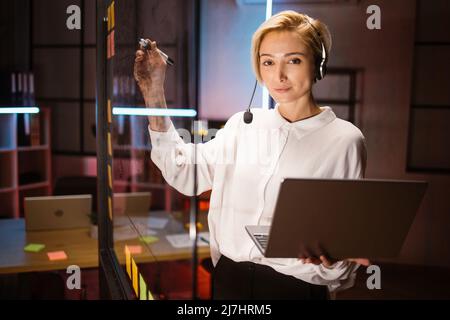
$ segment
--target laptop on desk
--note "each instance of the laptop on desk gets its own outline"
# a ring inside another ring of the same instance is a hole
[[[144,216],[148,215],[151,205],[152,196],[151,192],[131,192],[127,193],[113,193],[113,208],[115,216],[124,215],[133,216],[137,215]]]
[[[427,182],[419,181],[375,180],[366,179],[358,180],[316,179],[284,179],[281,184],[271,226],[245,226],[246,230],[264,256],[270,258],[293,258],[313,256],[318,257],[323,254],[335,259],[356,258],[390,258],[398,256],[427,188]]]
[[[24,204],[26,231],[49,230],[67,229],[78,228],[86,228],[90,226],[90,220],[89,216],[91,212],[92,199],[92,195],[68,195],[64,196],[24,197]]]

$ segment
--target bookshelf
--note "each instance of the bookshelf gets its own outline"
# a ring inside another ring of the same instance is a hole
[[[148,121],[147,117],[141,116],[121,116],[114,116],[112,138],[114,158],[113,165],[113,192],[131,192],[148,191],[152,193],[152,208],[161,209],[168,211],[172,211],[173,190],[165,181],[160,171],[150,158],[151,146],[148,130]]]
[[[0,218],[18,218],[23,217],[23,199],[27,196],[39,196],[51,194],[51,161],[50,138],[50,110],[46,108],[40,108],[40,113],[36,114],[0,114]]]

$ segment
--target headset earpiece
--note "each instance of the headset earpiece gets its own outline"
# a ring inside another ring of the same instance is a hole
[[[321,80],[325,77],[326,71],[327,57],[327,53],[320,33],[308,18],[308,20],[307,21],[314,30],[320,42],[321,48],[321,58],[316,60],[315,80]]]
[[[326,71],[326,65],[327,59],[326,50],[322,41],[321,40],[322,54],[322,55],[320,59],[318,59],[318,61],[316,65],[316,80],[321,80],[325,77]],[[320,34],[318,34],[318,35],[320,39]]]

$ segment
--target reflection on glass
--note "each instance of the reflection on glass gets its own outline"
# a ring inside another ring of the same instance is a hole
[[[115,53],[109,78],[110,80],[113,112],[112,133],[113,157],[113,235],[115,252],[129,280],[129,284],[138,299],[161,299],[192,298],[192,272],[193,242],[189,237],[189,217],[191,209],[191,198],[183,195],[167,184],[160,171],[151,158],[152,147],[148,129],[149,117],[164,110],[147,106],[134,78],[133,67],[140,38],[151,38],[158,41],[158,48],[176,62],[166,70],[164,90],[168,114],[176,128],[181,128],[186,132],[192,134],[193,127],[191,117],[196,116],[196,110],[191,105],[188,79],[188,62],[181,46],[182,41],[188,41],[189,33],[194,29],[185,25],[194,21],[189,15],[188,4],[184,1],[125,1],[115,0]],[[209,253],[206,214],[200,214],[198,227],[203,239],[198,242],[199,258],[209,257]],[[202,130],[208,128],[203,123]]]

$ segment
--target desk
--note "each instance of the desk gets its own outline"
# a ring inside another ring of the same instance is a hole
[[[25,232],[25,219],[7,219],[0,221],[0,274],[39,271],[64,270],[70,265],[77,265],[81,268],[98,267],[98,247],[97,240],[90,237],[88,229],[79,229],[51,231],[41,231]],[[158,241],[148,246],[152,251],[146,250],[147,246],[137,238],[115,242],[115,250],[120,263],[124,265],[125,261],[124,245],[142,245],[142,254],[133,255],[137,263],[165,261],[170,260],[192,259],[192,248],[173,248],[164,236],[173,232],[176,227],[172,218],[167,228],[157,231]],[[51,251],[58,251],[63,249],[68,256],[68,260],[54,261],[49,261],[46,252]],[[23,250],[28,243],[41,243],[47,245],[40,253],[28,253]],[[198,247],[199,259],[209,257],[209,247]],[[178,221],[178,227],[182,226]]]

